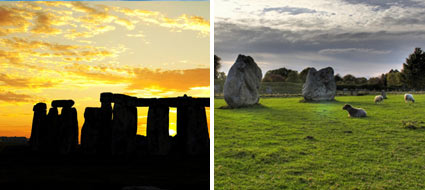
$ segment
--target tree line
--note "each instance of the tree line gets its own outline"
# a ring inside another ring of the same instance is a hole
[[[425,53],[419,48],[415,48],[413,52],[406,59],[402,66],[402,70],[400,71],[392,69],[388,72],[376,77],[372,77],[368,79],[365,77],[357,77],[351,74],[343,76],[339,74],[334,75],[338,90],[349,89],[359,89],[380,90],[384,89],[397,90],[404,90],[408,89],[423,90],[425,89]],[[308,67],[299,72],[295,70],[288,69],[283,67],[278,69],[267,71],[262,80],[264,82],[283,82],[304,83],[306,79],[310,67]],[[225,72],[218,72],[218,70],[221,66],[221,58],[214,54],[214,79],[220,81],[225,81],[226,77]]]

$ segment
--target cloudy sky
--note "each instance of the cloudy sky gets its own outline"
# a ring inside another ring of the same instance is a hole
[[[223,66],[221,70],[227,72],[236,59],[238,54],[246,54],[252,56],[263,71],[263,76],[267,70],[284,67],[300,71],[304,68],[312,66],[318,68],[332,66],[336,72],[344,75],[349,73],[358,76],[372,77],[387,72],[391,69],[400,69],[407,56],[417,47],[425,48],[425,1],[421,0],[327,0],[268,1],[248,0],[243,1],[229,0],[216,0],[215,4],[214,37],[215,54],[223,59]]]
[[[55,99],[73,99],[76,103],[80,128],[84,122],[83,115],[85,107],[100,107],[99,96],[101,92],[123,93],[140,97],[176,97],[185,94],[196,97],[209,97],[209,2],[0,2],[0,136],[29,136],[32,122],[32,106],[38,102],[46,102],[50,108],[50,102]],[[139,135],[145,131],[147,108],[139,108]],[[172,109],[170,125],[175,129],[175,110]]]

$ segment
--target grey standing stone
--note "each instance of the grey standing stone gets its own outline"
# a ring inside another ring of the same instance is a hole
[[[262,75],[261,69],[257,65],[251,56],[239,55],[236,61],[230,69],[224,85],[224,91],[223,89],[224,98],[226,102],[229,106],[234,108],[252,105],[259,102],[259,92]]]
[[[100,99],[101,103],[101,119],[100,117],[101,123],[101,137],[100,141],[102,142],[101,153],[108,154],[112,153],[111,152],[112,132],[112,106],[111,104],[113,100],[113,94],[109,92],[103,92],[105,93],[101,93]]]
[[[147,128],[147,136],[149,153],[155,155],[166,155],[169,153],[170,149],[169,126],[169,106],[150,106],[148,111]]]
[[[387,95],[385,90],[382,90],[381,92],[381,96],[382,95],[384,99],[387,99]]]
[[[336,94],[336,84],[334,78],[334,71],[331,67],[327,67],[317,71],[313,68],[310,69],[307,76],[306,81],[303,86],[302,93],[303,96],[306,101],[327,101],[334,100],[334,98]]]

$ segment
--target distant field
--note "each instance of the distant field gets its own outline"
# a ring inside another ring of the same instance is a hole
[[[217,109],[225,104],[223,99],[215,99],[215,151],[215,189],[378,189],[425,189],[425,95],[414,95],[417,102],[413,105],[404,104],[403,95],[388,95],[389,99],[378,105],[373,104],[373,96],[352,96],[336,97],[337,102],[325,103],[299,103],[300,97],[290,98],[264,98],[260,100],[261,105],[250,108],[236,109]],[[368,118],[349,118],[342,108],[345,103],[366,109]]]

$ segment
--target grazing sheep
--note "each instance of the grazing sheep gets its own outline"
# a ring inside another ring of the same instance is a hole
[[[375,104],[380,102],[384,100],[384,97],[381,95],[377,95],[379,96],[375,96],[374,100]]]
[[[347,110],[349,114],[349,117],[366,117],[366,111],[364,109],[360,108],[355,108],[348,104],[345,104],[343,108],[341,109],[346,110]]]
[[[410,101],[413,103],[415,102],[415,101],[412,94],[405,94],[404,97],[404,99],[406,103]]]

